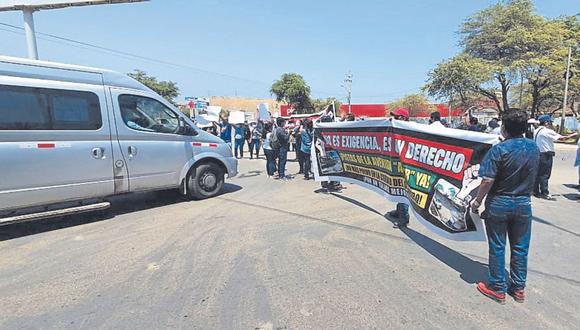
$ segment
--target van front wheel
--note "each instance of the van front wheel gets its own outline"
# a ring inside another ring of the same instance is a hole
[[[224,186],[224,173],[220,167],[212,163],[206,163],[198,166],[192,170],[188,177],[188,185],[189,195],[195,199],[204,199],[212,197],[218,194]]]

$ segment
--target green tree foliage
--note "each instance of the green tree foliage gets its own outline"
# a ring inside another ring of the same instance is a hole
[[[578,67],[578,48],[580,44],[579,21],[578,15],[550,20],[536,14],[531,0],[502,1],[467,18],[460,30],[460,45],[464,47],[460,54],[439,64],[430,73],[424,90],[429,96],[446,99],[452,97],[460,100],[463,106],[475,97],[484,97],[493,101],[500,112],[512,106],[524,106],[534,114],[545,111],[545,107],[554,107],[558,98],[563,99],[563,84],[568,44],[575,49],[573,71]],[[578,95],[577,80],[570,83],[570,95]]]
[[[389,113],[400,107],[408,109],[411,117],[415,116],[422,113],[429,113],[435,110],[434,106],[430,103],[426,96],[422,94],[411,94],[405,96],[386,105],[386,111]]]
[[[498,89],[493,86],[487,86],[487,82],[493,79],[493,69],[483,61],[464,53],[462,53],[454,57],[438,64],[438,66],[429,73],[427,82],[423,89],[429,96],[446,100],[453,100],[453,102],[466,108],[473,105],[480,95],[492,100],[499,109],[502,106],[497,94]]]
[[[333,97],[328,97],[330,98],[322,99],[311,99],[312,109],[314,113],[320,112],[326,109],[330,104],[334,103],[336,113],[338,114],[340,107],[342,104],[340,101]]]
[[[311,90],[301,75],[294,73],[286,73],[281,76],[281,78],[273,83],[270,90],[270,93],[275,96],[278,102],[284,102],[292,106],[297,113],[306,113],[311,112],[313,108],[311,103],[310,94]]]
[[[460,31],[462,38],[460,44],[464,46],[464,52],[488,65],[501,92],[502,100],[500,111],[509,108],[509,90],[513,80],[518,74],[518,69],[521,62],[529,59],[533,56],[531,51],[542,48],[542,42],[536,38],[538,30],[541,26],[544,19],[534,13],[534,8],[531,0],[514,0],[504,3],[499,3],[483,10],[468,18],[463,25]]]
[[[171,81],[158,81],[156,77],[150,76],[146,74],[146,72],[139,70],[134,70],[134,72],[127,74],[131,77],[135,79],[154,91],[158,94],[166,99],[171,102],[175,104],[174,100],[179,94],[179,89],[176,83]]]

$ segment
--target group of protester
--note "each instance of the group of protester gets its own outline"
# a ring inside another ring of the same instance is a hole
[[[303,120],[300,125],[293,129],[286,128],[286,119],[279,117],[274,122],[259,120],[253,123],[235,124],[230,124],[227,118],[223,118],[212,126],[204,129],[210,133],[218,136],[231,147],[234,152],[235,157],[239,159],[244,157],[244,148],[246,144],[250,154],[250,159],[259,159],[261,148],[266,158],[266,170],[268,177],[283,180],[291,178],[286,173],[286,166],[289,150],[294,150],[300,166],[300,174],[304,174],[304,178],[308,180],[312,178],[310,152],[313,139],[313,123],[308,119]]]
[[[512,296],[517,303],[526,300],[524,291],[527,274],[527,263],[531,232],[532,211],[531,206],[531,195],[551,201],[548,182],[551,174],[555,151],[553,142],[577,137],[580,133],[561,135],[553,131],[551,115],[542,115],[535,119],[529,119],[526,111],[511,109],[502,114],[501,119],[493,119],[488,124],[487,133],[498,135],[501,142],[493,146],[480,164],[479,175],[482,179],[477,197],[470,203],[471,210],[477,213],[485,198],[485,210],[481,217],[485,220],[489,249],[489,277],[487,282],[477,283],[477,289],[484,295],[500,303],[505,303],[506,293]],[[214,128],[214,133],[231,145],[232,131],[234,132],[234,148],[236,157],[243,157],[243,147],[246,142],[250,151],[250,158],[259,157],[259,149],[263,148],[266,159],[266,168],[268,176],[287,181],[286,169],[287,155],[292,142],[300,169],[299,173],[307,180],[312,178],[311,163],[311,151],[313,147],[314,135],[313,122],[306,119],[293,129],[285,128],[286,120],[278,117],[275,122],[262,122],[232,126],[225,119]],[[409,206],[400,202],[395,209],[387,214],[393,219],[394,228],[405,228],[409,222]],[[429,125],[437,129],[448,130],[438,111],[430,115]],[[403,107],[391,112],[392,120],[409,121],[409,111]],[[505,252],[507,235],[511,250],[510,273],[507,279],[505,272]],[[340,182],[322,182],[322,187],[329,191],[338,191],[343,188]],[[335,122],[334,113],[327,109],[320,118],[320,122]],[[471,119],[468,130],[478,132],[483,130],[476,119]],[[575,166],[579,166],[579,189],[580,187],[580,141]],[[354,116],[350,114],[341,120],[354,121]]]

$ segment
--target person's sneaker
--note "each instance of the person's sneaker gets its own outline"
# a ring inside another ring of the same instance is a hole
[[[505,304],[505,293],[501,293],[488,288],[485,283],[481,282],[480,281],[477,285],[477,287],[478,291],[487,297],[501,304]]]
[[[544,199],[550,201],[555,201],[556,199],[549,194],[544,194],[546,195],[540,195],[540,197],[538,198]]]
[[[509,288],[508,290],[508,294],[517,302],[520,303],[524,303],[525,299],[525,291],[523,290],[514,290],[513,288]]]

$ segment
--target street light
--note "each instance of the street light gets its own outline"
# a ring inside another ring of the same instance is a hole
[[[24,27],[27,39],[28,57],[37,60],[38,58],[38,54],[33,13],[36,11],[52,9],[57,9],[69,7],[96,5],[111,4],[128,3],[148,1],[150,0],[94,0],[90,1],[84,0],[7,0],[0,2],[0,11],[23,11]]]

